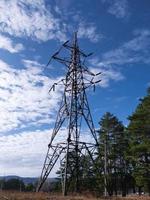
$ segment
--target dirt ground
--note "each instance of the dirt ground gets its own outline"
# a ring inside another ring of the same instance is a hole
[[[0,200],[103,200],[106,198],[101,198],[91,197],[90,195],[80,196],[70,196],[64,197],[60,194],[61,195],[42,193],[31,193],[25,192],[27,193],[21,192],[0,192]],[[123,198],[119,197],[107,198],[107,200],[150,200],[150,197],[142,196],[141,197],[137,196],[131,196]]]

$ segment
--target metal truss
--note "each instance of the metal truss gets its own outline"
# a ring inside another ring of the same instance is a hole
[[[62,187],[63,194],[66,195],[69,190],[70,184],[73,179],[74,185],[74,191],[78,192],[80,188],[80,178],[81,178],[79,173],[81,165],[81,157],[83,161],[88,156],[94,164],[95,160],[94,157],[98,144],[97,135],[94,126],[90,110],[86,93],[86,89],[92,86],[95,88],[95,84],[100,82],[100,80],[96,78],[101,74],[99,73],[95,74],[90,71],[85,65],[85,59],[92,54],[86,54],[80,50],[78,45],[77,38],[77,33],[75,33],[73,41],[70,45],[69,41],[65,42],[57,52],[53,55],[48,63],[53,59],[59,62],[67,67],[67,72],[65,78],[59,81],[53,85],[50,89],[50,91],[54,90],[57,85],[64,85],[64,91],[62,96],[62,100],[58,112],[55,124],[48,148],[48,151],[45,160],[40,178],[37,187],[37,191],[41,190],[43,185],[54,167],[59,159],[61,164],[60,169],[61,169]],[[81,135],[83,131],[82,126],[84,120],[84,125],[87,124],[88,131],[91,135],[94,141],[90,143],[83,141],[85,132]],[[60,54],[61,54],[62,49],[67,49],[70,55],[70,59],[63,58]],[[61,127],[65,127],[64,142],[56,140],[56,136],[62,136]]]

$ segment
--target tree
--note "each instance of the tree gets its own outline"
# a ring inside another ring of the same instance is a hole
[[[130,159],[132,163],[133,169],[133,175],[135,179],[136,183],[136,184],[139,188],[139,194],[141,193],[141,189],[144,188],[144,190],[149,192],[149,196],[150,194],[150,88],[148,88],[148,90],[147,94],[144,98],[140,99],[140,102],[135,111],[129,118],[130,122],[128,128],[128,130],[131,136],[130,147]]]
[[[2,191],[4,188],[5,179],[3,178],[4,179],[0,179],[0,190]]]
[[[35,191],[35,187],[33,183],[30,183],[25,186],[25,191],[30,192],[31,192]]]
[[[6,190],[17,190],[24,191],[25,190],[25,186],[23,181],[18,179],[12,178],[14,179],[10,179],[4,182],[4,184],[3,188]]]
[[[78,160],[79,164],[78,169],[78,176],[79,178],[78,183],[78,187],[80,192],[85,191],[91,191],[98,192],[100,195],[100,189],[99,191],[98,184],[96,171],[96,167],[92,161],[89,155],[83,155],[80,151],[78,154]],[[73,149],[71,152],[70,150],[68,157],[70,165],[69,164],[67,175],[68,173],[68,180],[69,186],[68,190],[71,192],[74,191],[75,186],[76,182],[75,159],[73,158],[76,158],[76,153]],[[57,172],[59,178],[61,178],[63,176],[65,168],[65,164],[66,163],[62,162],[60,168]],[[98,189],[97,190],[97,191],[94,190]]]
[[[110,196],[113,195],[113,190],[117,196],[118,181],[122,186],[121,188],[122,192],[122,195],[125,196],[126,194],[126,176],[127,172],[126,165],[125,154],[126,148],[128,144],[126,139],[125,138],[125,133],[123,124],[113,115],[108,112],[104,114],[104,115],[99,123],[100,124],[99,137],[99,141],[100,145],[99,150],[99,157],[102,169],[103,169],[104,180],[105,190],[105,196],[106,194],[106,189],[108,190],[107,191]]]

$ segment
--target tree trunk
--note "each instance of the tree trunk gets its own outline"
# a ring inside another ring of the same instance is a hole
[[[114,177],[114,188],[115,196],[117,196],[117,178],[116,167],[115,169],[114,172],[115,170]]]
[[[150,181],[148,184],[148,193],[150,197]]]
[[[141,194],[142,190],[141,192],[142,187],[140,185],[138,188],[138,193],[140,197],[141,195]]]
[[[122,178],[122,197],[125,197],[126,195],[126,177],[123,178],[123,175]]]

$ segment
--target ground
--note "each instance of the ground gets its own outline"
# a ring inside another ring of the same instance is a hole
[[[0,192],[0,200],[104,200],[104,198],[98,198],[89,196],[91,195],[79,196],[71,196],[63,197],[60,195],[53,194],[41,193],[31,193],[25,192],[27,193],[21,192],[12,192],[8,191],[10,192]],[[123,198],[119,197],[107,198],[108,200],[112,199],[110,200],[150,200],[150,197],[142,196],[141,197],[137,196],[131,196]]]

